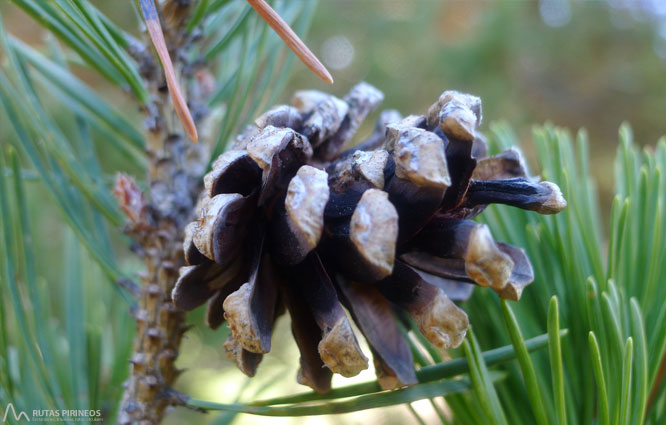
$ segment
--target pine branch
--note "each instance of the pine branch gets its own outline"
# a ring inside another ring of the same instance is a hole
[[[164,78],[160,69],[150,67],[144,75],[154,102],[145,109],[149,118],[147,147],[148,159],[148,183],[150,198],[145,200],[142,193],[128,177],[118,176],[115,193],[122,209],[130,219],[125,230],[140,245],[146,270],[142,275],[137,309],[132,313],[138,327],[131,359],[131,373],[121,403],[118,420],[120,424],[157,424],[161,422],[167,407],[175,402],[170,390],[180,372],[175,366],[182,335],[187,329],[184,322],[185,315],[171,303],[171,293],[178,274],[178,268],[183,264],[181,240],[183,226],[189,218],[196,201],[198,179],[207,160],[204,144],[190,144],[184,135],[196,140],[193,120],[186,107],[188,92],[181,93],[179,87],[187,87],[189,65],[183,52],[189,48],[192,40],[184,31],[184,17],[189,14],[190,2],[167,1],[161,11],[172,24],[163,36],[157,20],[158,16],[149,9],[146,18],[151,21],[150,36],[155,40],[160,59],[167,69],[168,92],[162,89]],[[185,131],[178,120],[172,118],[177,115],[188,124]],[[202,104],[203,100],[190,96],[189,102]],[[175,94],[177,102],[170,102],[169,93]],[[177,58],[172,67],[170,57]],[[202,120],[205,116],[200,114],[196,119]],[[179,74],[181,81],[175,80]]]

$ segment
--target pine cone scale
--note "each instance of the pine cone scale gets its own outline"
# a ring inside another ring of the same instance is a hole
[[[394,318],[393,308],[389,302],[379,291],[375,286],[354,282],[341,278],[337,282],[343,297],[345,304],[351,312],[353,319],[370,345],[380,384],[385,389],[391,389],[401,386],[414,384],[418,382],[414,371],[412,354],[407,343],[401,334]]]

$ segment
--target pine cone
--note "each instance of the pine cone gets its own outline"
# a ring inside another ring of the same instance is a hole
[[[494,240],[487,226],[471,220],[490,203],[502,203],[546,214],[557,213],[567,205],[557,185],[528,177],[521,153],[514,148],[494,157],[486,157],[486,143],[477,130],[481,120],[481,101],[477,97],[452,91],[444,92],[424,116],[401,117],[395,110],[381,113],[373,135],[355,149],[341,152],[369,113],[382,101],[383,95],[367,83],[359,83],[343,100],[318,91],[297,91],[290,106],[277,106],[259,117],[214,164],[204,179],[205,188],[200,201],[200,218],[187,226],[184,248],[186,262],[172,295],[176,306],[189,311],[208,301],[207,325],[217,329],[226,319],[233,333],[225,343],[227,354],[248,376],[253,376],[264,353],[270,352],[273,323],[285,305],[292,319],[292,331],[301,354],[298,382],[324,393],[330,389],[332,373],[353,377],[368,366],[343,305],[370,344],[380,384],[386,389],[417,383],[411,353],[396,324],[395,311],[404,310],[433,345],[442,349],[459,346],[467,333],[468,316],[453,303],[468,298],[475,284],[492,288],[500,297],[518,301],[525,286],[533,281],[533,270],[523,250]]]

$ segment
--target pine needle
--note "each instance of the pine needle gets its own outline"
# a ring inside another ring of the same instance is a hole
[[[330,73],[298,36],[278,14],[267,4],[265,0],[247,0],[252,7],[275,31],[310,70],[324,81],[332,84],[334,81]]]
[[[140,0],[141,11],[143,15],[151,40],[156,50],[162,64],[165,74],[168,88],[176,112],[181,122],[188,137],[194,142],[198,142],[198,135],[196,127],[184,97],[181,91],[169,53],[166,44],[155,5],[154,0]]]

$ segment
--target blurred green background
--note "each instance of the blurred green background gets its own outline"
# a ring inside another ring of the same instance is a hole
[[[332,88],[316,78],[301,64],[294,66],[291,81],[280,98],[286,102],[293,91],[302,88],[318,88],[344,95],[355,82],[366,80],[385,92],[384,108],[398,108],[403,114],[422,113],[446,88],[466,91],[480,96],[484,103],[484,130],[494,120],[507,120],[523,140],[529,137],[531,126],[547,121],[572,129],[587,128],[592,145],[592,166],[604,205],[609,204],[612,187],[609,164],[614,155],[619,125],[624,121],[631,122],[638,143],[653,144],[666,130],[666,1],[660,0],[374,0],[321,0],[306,41],[334,75],[336,83]],[[13,8],[4,11],[11,32],[35,45],[43,42],[43,33],[35,24]],[[136,34],[136,18],[129,1],[91,0],[121,26]],[[114,102],[133,104],[114,88],[108,91]],[[95,81],[97,87],[104,87],[105,81]]]
[[[532,125],[546,121],[574,129],[585,127],[590,134],[592,167],[605,211],[612,192],[612,164],[617,144],[617,129],[624,120],[631,123],[638,143],[653,145],[666,131],[666,0],[571,1],[567,0],[499,1],[321,0],[306,42],[331,71],[337,83],[332,88],[317,80],[300,62],[295,65],[289,85],[280,98],[286,102],[295,89],[318,88],[342,95],[361,79],[381,89],[386,95],[383,108],[396,108],[404,114],[423,113],[443,90],[454,89],[479,95],[484,101],[484,131],[495,120],[509,121],[521,139],[529,140]],[[179,366],[188,369],[179,382],[179,389],[194,396],[229,400],[289,393],[305,389],[294,382],[298,353],[288,334],[288,320],[280,320],[274,351],[264,359],[258,376],[245,388],[246,380],[226,359],[221,344],[226,337],[225,331],[212,332],[204,328],[201,310],[189,315],[189,322],[197,326],[187,334]],[[42,236],[37,246],[45,260],[38,263],[38,276],[60,275],[62,264],[48,253],[58,251],[64,232],[61,220],[44,189],[28,182],[28,197],[43,202],[44,208],[34,212],[35,234]],[[402,423],[414,420],[403,406],[342,416],[329,419],[311,418],[297,419],[298,423]],[[44,33],[21,13],[0,3],[9,31],[33,45],[44,44]],[[133,31],[137,28],[130,1],[96,0],[92,2],[122,26]],[[95,76],[81,73],[121,110],[132,111],[133,102]],[[204,420],[200,414],[178,410],[166,423]],[[127,168],[118,157],[99,155],[109,159],[104,166],[108,171]],[[118,248],[119,257],[125,259],[125,269],[139,269],[138,261]],[[267,423],[266,417],[244,417],[242,423]],[[0,138],[7,137],[8,131],[4,117],[0,118]],[[366,371],[355,380],[372,380],[373,371]],[[270,418],[270,423],[293,423],[293,419]],[[333,385],[349,381],[336,376]],[[129,113],[138,120],[141,114]],[[369,133],[370,125],[361,130]]]
[[[547,121],[573,129],[585,127],[590,134],[592,170],[599,182],[603,205],[609,204],[612,188],[610,164],[615,153],[618,126],[624,121],[630,122],[639,143],[654,144],[666,131],[666,0],[619,0],[597,1],[541,0],[473,1],[323,0],[320,4],[308,40],[337,80],[333,91],[342,95],[356,81],[365,80],[380,88],[386,95],[384,106],[398,109],[404,114],[424,112],[443,90],[454,89],[479,95],[483,101],[485,131],[493,120],[507,120],[523,140],[529,138],[532,125]],[[300,66],[296,66],[291,83],[292,90],[304,86],[326,88]]]

